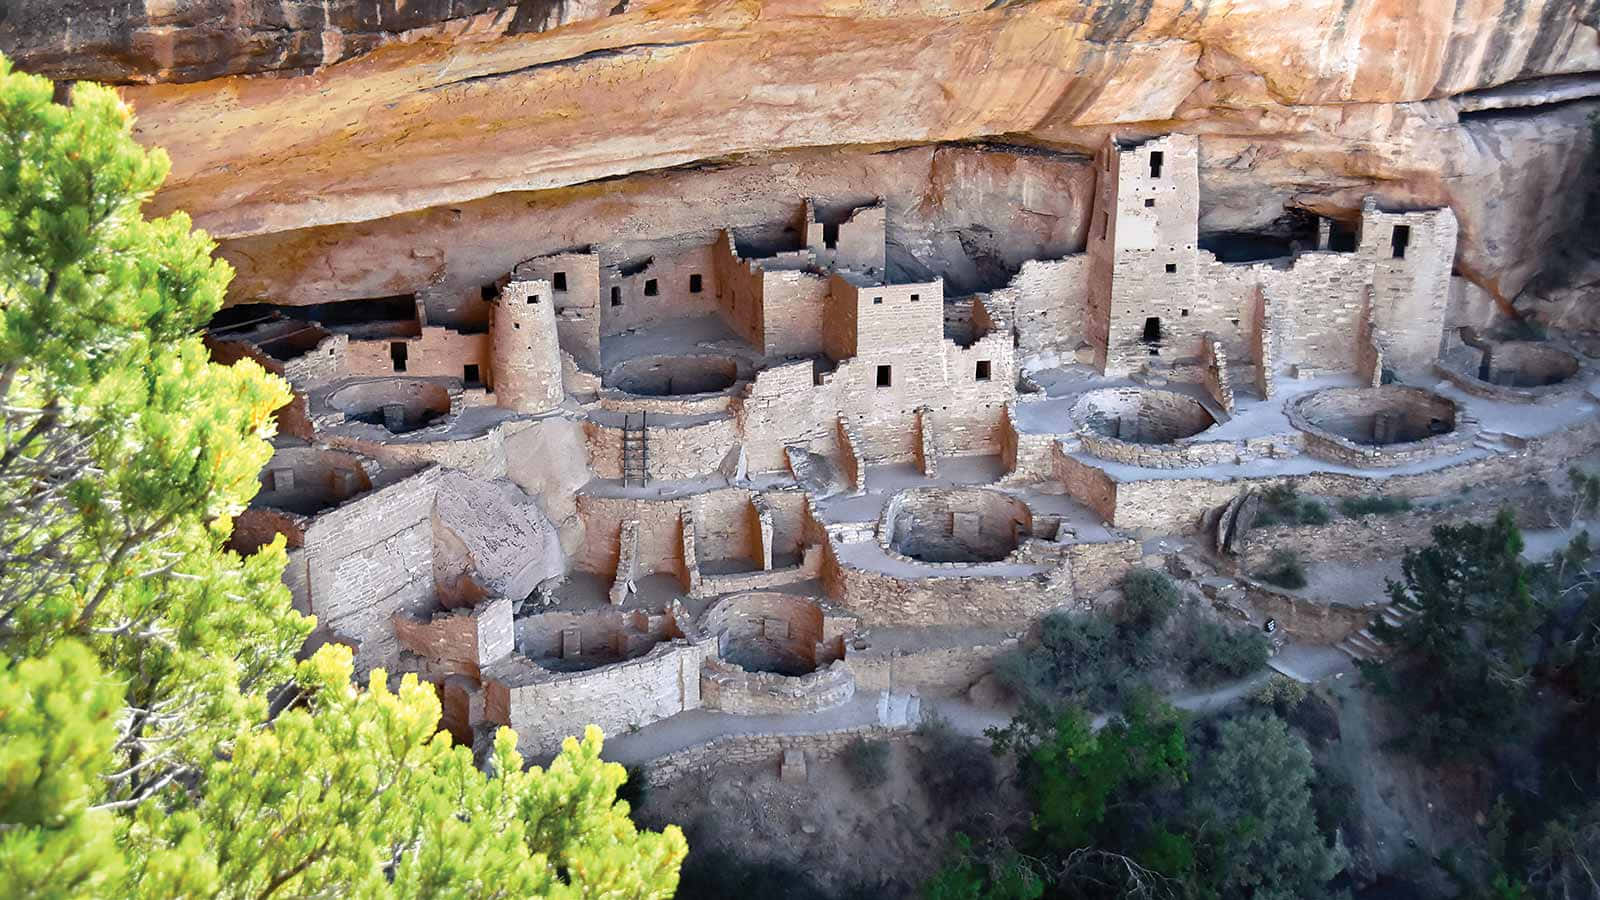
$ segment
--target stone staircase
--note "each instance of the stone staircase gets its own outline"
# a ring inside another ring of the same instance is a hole
[[[1380,660],[1389,655],[1389,648],[1374,635],[1369,627],[1364,627],[1340,642],[1336,647],[1355,660]],[[1416,609],[1408,604],[1390,604],[1379,610],[1379,617],[1390,626],[1399,626],[1415,614]]]
[[[1476,448],[1495,453],[1507,453],[1519,450],[1526,446],[1526,440],[1511,434],[1481,428],[1474,437],[1473,444]]]

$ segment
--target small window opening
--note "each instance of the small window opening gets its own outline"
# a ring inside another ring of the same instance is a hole
[[[823,240],[825,249],[836,249],[839,236],[839,225],[835,223],[834,224],[826,223],[823,226]]]
[[[1149,158],[1150,164],[1150,177],[1157,179],[1161,177],[1161,173],[1164,160],[1164,153],[1161,151],[1152,151]]]
[[[491,283],[480,286],[480,295],[481,299],[487,302],[492,302],[498,293],[496,284]]]
[[[465,364],[463,367],[463,381],[470,387],[477,387],[480,383],[480,373],[479,366],[475,364]]]
[[[1151,198],[1144,199],[1144,206],[1147,208],[1151,208],[1155,207],[1155,199]]]
[[[1393,228],[1392,241],[1392,252],[1393,258],[1400,259],[1404,258],[1410,235],[1410,225],[1398,225]]]
[[[692,293],[700,293],[703,287],[702,276],[700,273],[691,273],[689,280],[689,291]]]
[[[658,283],[656,279],[648,279],[645,283],[644,292],[645,296],[657,296],[659,292],[658,289]]]
[[[553,276],[552,282],[554,290],[563,292],[567,290],[566,274],[563,272],[555,272]]]
[[[1236,327],[1240,324],[1240,320],[1237,318],[1230,318],[1230,323]]]
[[[393,366],[393,371],[398,372],[405,372],[407,360],[407,346],[405,342],[401,341],[396,341],[390,343],[390,354]]]
[[[876,371],[876,386],[880,388],[890,387],[892,383],[891,370],[891,366],[887,365],[878,365]]]
[[[991,362],[987,360],[976,361],[975,374],[975,381],[985,382],[991,380]]]
[[[1177,264],[1173,263],[1167,263],[1164,270],[1168,273],[1175,273],[1179,270]]]
[[[622,303],[621,291],[619,286],[613,286],[610,290],[610,303],[612,307],[620,307]]]
[[[881,305],[883,302],[883,297],[879,296],[873,297],[872,302],[875,305]]]
[[[1162,338],[1161,331],[1161,325],[1159,317],[1148,317],[1145,322],[1141,339],[1143,343],[1150,344],[1159,344]]]
[[[1180,317],[1188,317],[1190,311],[1186,308],[1180,310]]]
[[[528,305],[537,305],[540,301],[540,296],[536,294],[528,295],[527,301],[526,301]]]
[[[920,295],[916,293],[912,293],[909,298],[911,302],[916,302],[920,300]]]

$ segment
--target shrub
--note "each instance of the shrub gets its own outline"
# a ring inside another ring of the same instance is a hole
[[[1257,578],[1277,586],[1293,589],[1305,587],[1308,582],[1305,567],[1298,554],[1290,550],[1281,549],[1273,552],[1266,569],[1257,574]]]
[[[920,780],[934,808],[945,808],[962,813],[992,794],[997,779],[993,754],[977,740],[961,734],[942,716],[934,714],[923,717],[915,732],[921,739]]]
[[[1270,643],[1264,633],[1248,629],[1231,629],[1215,622],[1201,621],[1195,624],[1190,635],[1185,671],[1191,681],[1203,685],[1213,684],[1223,680],[1243,677],[1264,667],[1270,656]]]
[[[1298,706],[1308,696],[1308,688],[1303,683],[1278,673],[1261,684],[1250,696],[1252,702],[1265,706],[1270,706],[1281,715],[1285,715]]]
[[[1320,525],[1329,522],[1331,517],[1326,507],[1317,500],[1300,498],[1295,488],[1288,484],[1278,484],[1264,490],[1261,495],[1262,505],[1253,524],[1260,527],[1279,524],[1288,525]]]
[[[1123,621],[1147,629],[1158,629],[1165,625],[1172,615],[1179,607],[1181,599],[1180,591],[1172,579],[1164,573],[1151,568],[1136,568],[1129,571],[1122,581],[1123,601],[1121,611]]]
[[[1352,497],[1341,500],[1339,504],[1340,512],[1347,517],[1354,518],[1369,515],[1391,515],[1411,510],[1413,505],[1409,499],[1401,497],[1373,496],[1375,497]]]
[[[879,787],[887,781],[889,774],[891,747],[888,741],[882,739],[868,740],[864,738],[857,738],[845,747],[842,756],[842,761],[853,782],[859,787],[869,789]]]

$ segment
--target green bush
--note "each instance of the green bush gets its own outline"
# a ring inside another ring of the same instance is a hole
[[[870,789],[879,787],[889,779],[891,747],[888,741],[881,739],[870,740],[863,738],[857,738],[845,747],[841,759],[853,782],[860,788]]]
[[[1341,500],[1339,504],[1340,512],[1347,517],[1354,518],[1370,515],[1391,515],[1411,510],[1413,505],[1409,499],[1401,497],[1373,496],[1375,497],[1352,497]]]
[[[1251,701],[1258,704],[1271,707],[1281,715],[1285,715],[1298,706],[1308,696],[1308,689],[1305,684],[1278,673],[1261,684],[1250,696]]]
[[[1278,484],[1264,490],[1261,495],[1262,504],[1254,523],[1258,527],[1273,525],[1319,525],[1328,523],[1332,518],[1326,507],[1318,501],[1299,497],[1294,487],[1288,484]]]
[[[1200,621],[1194,624],[1187,645],[1186,673],[1192,682],[1201,685],[1213,684],[1225,680],[1244,677],[1264,667],[1270,656],[1270,642],[1264,634],[1252,629],[1232,629],[1214,622]]]
[[[1290,550],[1281,549],[1273,552],[1266,569],[1258,573],[1256,577],[1271,584],[1290,589],[1303,588],[1308,582],[1306,570],[1298,554]]]
[[[1177,586],[1169,576],[1157,570],[1148,568],[1136,568],[1129,571],[1122,580],[1123,603],[1121,609],[1123,621],[1147,629],[1160,629],[1180,606],[1181,595]]]

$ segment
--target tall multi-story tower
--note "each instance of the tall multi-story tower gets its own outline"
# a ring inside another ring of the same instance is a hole
[[[551,282],[545,280],[511,281],[500,292],[491,309],[490,334],[492,385],[497,405],[522,413],[540,413],[556,408],[564,399],[561,359]]]
[[[1180,359],[1199,355],[1201,334],[1214,325],[1200,304],[1197,238],[1199,191],[1196,139],[1191,135],[1175,134],[1129,146],[1110,138],[1097,164],[1098,187],[1087,247],[1090,258],[1086,338],[1095,351],[1095,366],[1106,373],[1126,373],[1139,369],[1153,357]]]
[[[1459,222],[1450,208],[1391,213],[1378,210],[1375,201],[1369,197],[1363,205],[1358,253],[1372,264],[1372,324],[1378,333],[1386,365],[1401,370],[1424,370],[1439,359]]]

